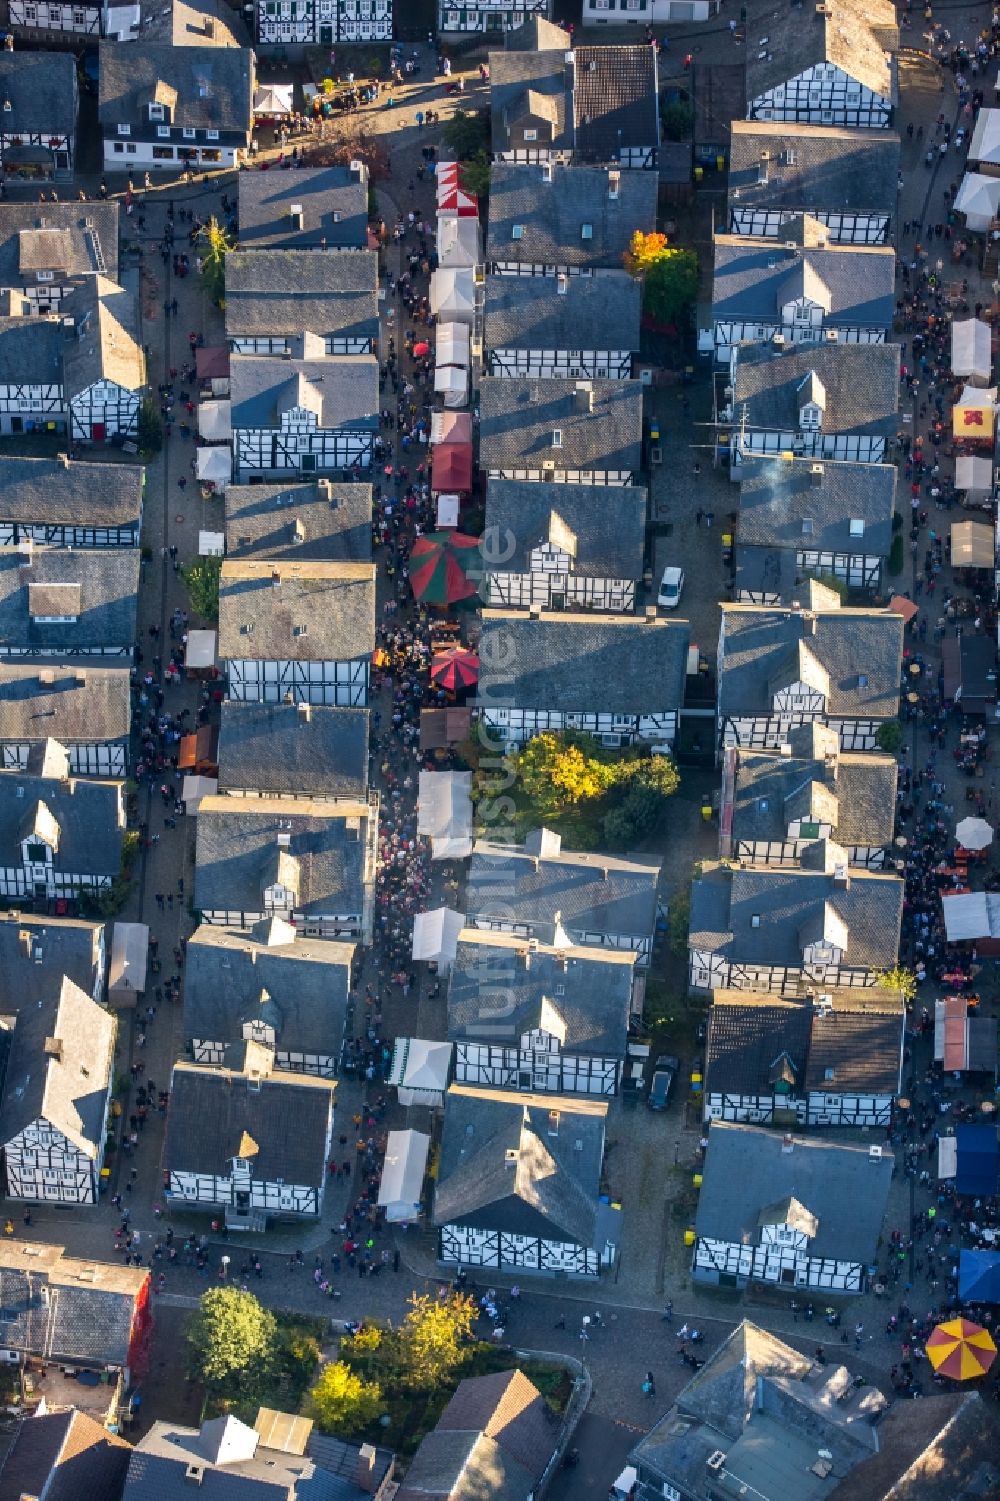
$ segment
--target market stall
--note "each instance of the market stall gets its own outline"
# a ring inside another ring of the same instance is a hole
[[[440,971],[447,970],[456,957],[458,937],[466,925],[465,914],[443,907],[415,915],[413,930],[411,956],[413,960],[436,963]]]
[[[431,484],[433,492],[469,492],[472,486],[473,454],[471,443],[448,442],[440,444],[433,449],[431,463]]]
[[[205,400],[200,403],[198,409],[198,432],[203,441],[210,444],[228,443],[232,440],[231,403],[227,400]]]
[[[464,367],[456,365],[438,365],[435,370],[434,381],[434,393],[441,397],[446,407],[459,408],[467,405],[468,397],[468,370]]]
[[[431,413],[430,441],[433,446],[451,443],[471,445],[473,433],[471,414],[466,412],[442,411],[438,410]]]
[[[196,816],[202,800],[207,797],[214,797],[218,792],[218,782],[217,778],[193,774],[184,776],[182,786],[181,798],[185,805],[186,813],[190,816]]]
[[[185,670],[188,678],[213,678],[217,675],[216,660],[216,631],[200,629],[189,630],[185,659]]]
[[[478,217],[452,215],[439,217],[437,227],[437,244],[438,264],[442,267],[474,267],[482,261],[482,243]]]
[[[440,321],[454,320],[472,324],[475,312],[475,283],[474,272],[471,267],[438,268],[431,274],[430,295],[431,313]]]
[[[955,377],[967,381],[974,387],[989,387],[992,369],[991,331],[988,324],[976,318],[952,322],[951,351],[951,367]]]
[[[981,233],[988,233],[992,220],[997,217],[1000,204],[1000,179],[978,173],[966,172],[955,198],[953,206],[955,211],[964,215],[967,229]]]
[[[213,446],[196,449],[196,477],[203,486],[224,491],[230,482],[232,470],[232,454],[229,446]]]
[[[444,772],[420,771],[416,828],[419,834],[431,840],[431,860],[468,858],[472,850],[473,808],[471,794],[471,772]]]
[[[116,921],[113,926],[111,955],[108,973],[108,1005],[114,1008],[135,1007],[139,998],[146,990],[149,940],[149,927],[142,923]]]
[[[959,455],[956,460],[955,471],[955,489],[964,492],[970,497],[990,495],[993,489],[993,460],[987,457],[972,455]]]
[[[410,1038],[401,1038],[396,1040],[391,1068],[387,1082],[397,1088],[400,1105],[421,1105],[442,1108],[450,1077],[453,1048],[452,1043]]]
[[[387,1221],[395,1223],[416,1220],[421,1214],[421,1197],[431,1138],[426,1134],[411,1130],[389,1132],[379,1188],[378,1205],[384,1209]]]
[[[950,529],[951,549],[951,564],[954,569],[979,568],[993,570],[995,561],[994,526],[985,523],[973,521],[953,522]]]

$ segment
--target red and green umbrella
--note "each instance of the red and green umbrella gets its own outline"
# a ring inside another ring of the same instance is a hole
[[[478,682],[480,667],[480,660],[477,654],[460,647],[455,647],[434,656],[429,667],[431,680],[452,693],[469,688]]]
[[[455,532],[436,532],[417,538],[410,555],[409,576],[415,598],[431,605],[446,606],[478,594],[478,582],[469,577],[471,573],[479,574],[481,567],[480,539]]]

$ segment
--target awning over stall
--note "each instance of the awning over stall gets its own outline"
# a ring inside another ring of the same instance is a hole
[[[446,214],[439,217],[437,227],[437,242],[438,264],[442,267],[474,267],[482,261],[482,251],[480,229],[478,217]]]
[[[435,361],[438,366],[453,365],[468,366],[470,362],[470,330],[467,324],[452,322],[447,322],[439,325],[436,331],[435,352]]]
[[[188,815],[197,815],[201,802],[204,798],[218,795],[218,778],[199,775],[185,775],[183,779],[181,797]]]
[[[388,1222],[410,1221],[419,1217],[421,1196],[430,1145],[430,1136],[416,1131],[405,1130],[389,1132],[379,1189],[378,1205],[384,1209]]]
[[[468,443],[444,443],[434,448],[432,455],[432,489],[437,492],[444,491],[453,491],[462,492],[471,490],[473,463],[472,446]]]
[[[108,1002],[111,1007],[135,1006],[138,998],[146,989],[149,934],[149,927],[142,923],[116,921],[113,928],[111,957],[108,974]]]
[[[465,858],[471,854],[473,811],[471,795],[471,772],[443,772],[421,771],[419,775],[418,810],[418,833],[431,839],[431,860]]]
[[[989,325],[977,318],[952,322],[951,367],[956,378],[968,381],[975,387],[989,386],[992,368],[991,333]]]
[[[196,452],[196,476],[198,480],[212,483],[221,488],[225,488],[231,479],[232,467],[232,455],[229,446],[211,446],[199,448]]]
[[[445,1090],[449,1082],[453,1045],[447,1042],[407,1038],[396,1040],[391,1069],[387,1082],[397,1087],[399,1100],[402,1105],[424,1105],[443,1108]]]
[[[466,443],[471,445],[472,437],[472,418],[469,412],[433,411],[431,417],[430,442],[434,445],[453,443]]]
[[[187,669],[196,670],[214,668],[216,661],[216,632],[209,630],[190,630],[188,636],[185,663]]]
[[[985,523],[968,520],[951,524],[951,563],[953,568],[993,568],[995,563],[994,530],[992,526]]]
[[[232,439],[231,404],[229,400],[207,400],[200,403],[198,410],[198,426],[199,434],[207,443],[227,443]]]
[[[463,367],[455,365],[444,365],[436,367],[434,381],[434,392],[441,397],[447,407],[461,407],[466,405],[468,397],[468,371]]]
[[[991,459],[982,456],[960,455],[956,458],[955,473],[955,481],[956,489],[968,492],[989,493],[993,487],[993,464]]]
[[[445,908],[415,914],[412,943],[412,960],[437,963],[440,969],[447,969],[456,957],[458,936],[467,924],[464,914]]]
[[[473,268],[441,268],[431,273],[430,304],[432,313],[439,319],[449,319],[472,323],[475,309],[475,288]]]

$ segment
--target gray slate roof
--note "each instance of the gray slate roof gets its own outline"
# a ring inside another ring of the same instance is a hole
[[[379,425],[379,369],[376,357],[369,355],[280,359],[269,356],[233,355],[230,360],[231,417],[233,429],[281,427],[281,413],[301,405],[316,412],[318,428],[326,430],[338,429],[376,431]]]
[[[655,224],[657,196],[656,173],[640,171],[622,171],[618,199],[609,199],[609,177],[606,169],[584,166],[552,166],[552,182],[544,182],[541,166],[504,163],[494,163],[491,172],[487,258],[490,262],[514,262],[619,269],[635,229],[651,230]],[[581,231],[584,224],[592,225],[592,236],[584,240]],[[512,235],[515,224],[524,227],[519,240]]]
[[[611,46],[578,46],[575,50],[575,84],[573,96],[576,151],[581,158],[604,161],[617,160],[619,151],[632,147],[655,147],[659,140],[659,110],[656,49],[644,44]]]
[[[802,1097],[808,1053],[812,1011],[805,1001],[784,1000],[772,995],[727,990],[714,992],[708,1016],[704,1095],[769,1096],[775,1093],[775,1083],[780,1079],[789,1084],[791,1097]]]
[[[225,700],[222,705],[220,741],[220,788],[320,798],[342,797],[363,799],[367,795],[369,762],[369,713],[367,709],[249,702]]]
[[[118,646],[132,649],[135,644],[139,549],[72,550],[35,545],[29,566],[26,551],[17,547],[0,547],[0,640],[8,645],[61,653],[88,648]],[[42,625],[29,615],[29,586],[49,584],[79,585],[80,616],[74,623]]]
[[[77,1497],[86,1496],[89,1501],[119,1501],[129,1461],[130,1447],[125,1440],[108,1432],[102,1425],[77,1409],[33,1414],[19,1421],[9,1450],[0,1461],[0,1488],[11,1497],[45,1495],[45,1501],[76,1501]]]
[[[718,710],[721,717],[770,713],[774,694],[781,685],[797,681],[799,645],[804,646],[829,674],[830,694],[825,711],[832,716],[856,716],[880,719],[894,716],[898,710],[903,631],[902,618],[887,611],[849,608],[808,610],[804,595],[801,609],[733,604],[722,604],[724,652],[720,652],[718,683]]]
[[[174,1065],[163,1155],[164,1171],[194,1172],[229,1177],[233,1157],[245,1155],[238,1150],[245,1132],[260,1149],[252,1158],[252,1175],[257,1182],[283,1181],[291,1185],[319,1187],[324,1183],[326,1134],[337,1084],[317,1077],[274,1071],[259,1078],[260,1089],[251,1089],[249,1075],[238,1070],[180,1062]],[[267,1050],[256,1050],[269,1057]]]
[[[717,234],[714,247],[713,316],[717,321],[736,320],[769,324],[780,322],[781,307],[804,293],[814,298],[810,283],[830,304],[823,316],[824,327],[889,329],[894,315],[895,253],[893,247],[858,247],[832,244],[785,247],[784,242]]]
[[[138,394],[146,379],[145,359],[138,335],[138,311],[133,294],[101,276],[88,278],[65,299],[60,309],[62,316],[75,319],[75,331],[67,335],[62,349],[66,398],[72,399],[99,381],[111,381],[130,392]]]
[[[294,908],[306,915],[360,915],[365,905],[367,804],[342,802],[334,804],[292,800],[208,797],[200,805],[198,819],[194,903],[198,911],[223,910],[250,913],[264,912],[264,890],[278,878],[280,856],[294,861],[298,887]],[[278,836],[288,832],[288,846],[278,846]]]
[[[220,580],[219,653],[221,659],[347,661],[371,655],[375,648],[375,568],[366,563],[264,561],[251,559],[224,563]]]
[[[904,887],[898,876],[851,868],[848,886],[838,885],[834,876],[817,869],[752,866],[729,870],[712,863],[692,885],[689,947],[716,953],[733,963],[798,968],[802,965],[804,943],[810,942],[829,907],[847,927],[847,948],[842,963],[846,968],[887,969],[895,964],[898,953]]]
[[[472,1501],[489,1496],[490,1501],[522,1501],[534,1492],[553,1453],[557,1438],[555,1418],[540,1393],[519,1369],[467,1379],[461,1382],[437,1423],[420,1444],[398,1492],[395,1501],[428,1501],[444,1496],[450,1501]]]
[[[249,136],[252,115],[253,55],[249,48],[199,46],[181,47],[135,40],[127,45],[104,41],[100,47],[98,119],[104,132],[113,134],[119,122],[149,128],[148,108],[160,84],[174,96],[171,124],[176,127],[209,129]]]
[[[39,805],[43,803],[59,827],[59,847],[53,861],[54,869],[86,876],[117,876],[120,868],[123,829],[118,822],[120,783],[80,778],[60,780],[23,771],[0,771],[0,846],[9,865],[21,865],[20,843],[31,831]]]
[[[540,618],[490,609],[482,610],[481,667],[478,702],[485,706],[507,705],[526,710],[647,714],[679,709],[683,698],[690,629],[687,622],[620,615],[575,614],[563,611],[543,613]]]
[[[0,317],[0,386],[27,384],[62,386],[64,334],[61,325],[56,320],[33,317]]]
[[[557,948],[541,945],[530,947],[527,940],[512,935],[467,929],[459,937],[456,958],[451,967],[448,996],[448,1038],[454,1041],[495,1042],[518,1046],[522,1035],[540,1029],[558,1036],[561,1052],[624,1057],[633,980],[634,952],[602,948]]]
[[[37,285],[37,269],[52,270],[57,284],[73,276],[97,274],[99,268],[95,256],[94,234],[99,244],[105,267],[103,274],[116,281],[118,272],[118,229],[119,203],[115,200],[80,203],[33,204],[7,202],[0,204],[0,286],[7,288]],[[87,221],[92,220],[93,235]]]
[[[832,213],[894,216],[901,148],[899,136],[893,131],[734,119],[731,126],[728,211],[750,207]],[[766,162],[766,182],[760,181],[763,152],[770,153]]]
[[[127,1363],[136,1301],[149,1279],[149,1269],[126,1267],[116,1263],[66,1256],[63,1246],[6,1240],[0,1248],[0,1305],[5,1346],[53,1361],[67,1360],[99,1368],[103,1365],[123,1366]],[[52,1295],[43,1301],[41,1290],[47,1283]]]
[[[81,1152],[95,1161],[103,1149],[103,1134],[114,1051],[115,1023],[109,1013],[65,976],[58,988],[48,991],[48,1004],[19,1007],[4,1073],[0,1111],[0,1142],[8,1143],[39,1118],[64,1136]],[[62,1056],[49,1056],[45,1048],[50,1037],[62,1044]]]
[[[777,458],[747,458],[740,467],[741,486],[737,538],[740,545],[866,555],[885,559],[890,552],[896,488],[896,470],[893,465],[788,459]],[[851,522],[863,522],[863,534],[852,535]]]
[[[559,151],[573,150],[571,87],[572,75],[563,59],[569,46],[567,38],[567,46],[550,48],[542,51],[515,49],[489,52],[491,125],[493,153],[503,152],[521,144],[515,128],[515,140],[511,139],[511,129],[525,112],[547,122],[552,130],[538,144]]]
[[[996,1452],[1000,1436],[994,1409],[978,1391],[960,1390],[926,1397],[919,1402],[894,1402],[879,1427],[879,1450],[850,1471],[830,1492],[829,1501],[971,1501],[989,1496],[996,1487]]]
[[[228,337],[293,335],[307,331],[318,335],[378,339],[377,254],[366,249],[323,256],[307,249],[271,250],[265,259],[252,251],[230,251],[226,258],[226,331]]]
[[[244,1024],[260,1019],[275,1028],[275,1048],[282,1052],[337,1053],[343,1032],[355,945],[297,936],[288,924],[263,922],[250,931],[232,930],[203,923],[189,940],[185,973],[184,1006],[184,1041],[197,1039],[233,1044],[242,1040]],[[268,938],[273,932],[279,941]]]
[[[52,918],[7,910],[0,920],[0,996],[4,997],[3,1006],[9,1010],[47,1005],[65,976],[88,995],[94,994],[104,934],[103,924],[74,919]]]
[[[735,414],[746,410],[747,428],[797,433],[805,393],[801,385],[814,373],[822,384],[825,399],[821,431],[824,436],[850,433],[891,438],[896,432],[898,415],[900,348],[893,344],[855,344],[823,340],[776,348],[769,342],[736,345],[736,364],[732,403]]]
[[[368,563],[372,555],[372,490],[369,484],[342,483],[322,479],[297,483],[272,483],[228,486],[225,495],[226,556],[231,559],[259,557],[271,560],[292,557],[302,560]]]
[[[572,572],[578,576],[637,580],[642,577],[647,501],[647,489],[635,486],[609,488],[601,486],[537,483],[507,480],[488,481],[485,520],[486,554],[503,558],[494,571],[505,573],[529,571],[531,552],[566,527],[576,540]]]
[[[77,84],[75,59],[71,54],[46,51],[17,50],[0,54],[0,98],[11,103],[9,114],[4,110],[4,134],[11,135],[68,136],[72,141],[77,123]]]
[[[503,39],[505,49],[509,51],[524,51],[541,52],[555,50],[565,51],[570,49],[572,44],[572,34],[539,14],[532,14],[519,25],[504,32]]]
[[[141,37],[146,42],[163,42],[176,47],[247,47],[252,44],[245,24],[239,13],[223,0],[170,0],[166,11],[142,16]],[[206,22],[211,22],[212,36],[206,36]]]
[[[26,525],[40,524],[88,527],[127,527],[138,523],[142,513],[143,469],[140,465],[70,461],[65,454],[52,458],[35,458],[20,456],[0,456],[0,519]]]
[[[319,249],[323,240],[330,250],[367,248],[367,185],[355,177],[346,166],[330,166],[286,172],[241,172],[238,187],[239,244],[241,249]],[[291,205],[302,205],[303,229],[296,229],[291,221]]]
[[[130,669],[60,661],[51,667],[40,667],[34,662],[0,662],[0,741],[39,741],[52,737],[65,745],[106,741],[127,741],[131,722]],[[41,674],[52,673],[52,682],[41,682]]]
[[[452,1085],[445,1096],[445,1116],[434,1202],[434,1225],[454,1223],[568,1241],[590,1248],[595,1248],[600,1171],[603,1157],[607,1103],[559,1096],[513,1095],[497,1091]],[[551,1134],[550,1115],[558,1111],[558,1132]],[[519,1157],[513,1166],[506,1159],[507,1151],[516,1151]]]
[[[642,460],[642,387],[639,381],[627,380],[576,382],[572,380],[540,380],[486,377],[480,381],[480,464],[483,469],[514,468],[538,468],[551,463],[558,469],[639,471]],[[586,383],[592,390],[592,409],[585,396],[576,389]],[[553,447],[553,432],[561,432],[561,447]]]
[[[750,1243],[759,1243],[758,1217],[764,1208],[792,1195],[819,1220],[817,1233],[809,1243],[810,1255],[870,1264],[875,1258],[894,1165],[893,1153],[884,1146],[881,1160],[869,1159],[868,1144],[844,1145],[815,1137],[795,1138],[792,1152],[784,1151],[782,1135],[751,1126],[716,1122],[710,1126],[695,1226],[698,1237],[738,1243],[748,1236]]]
[[[840,0],[828,12],[802,15],[766,13],[768,22],[773,18],[775,25],[768,27],[768,48],[749,46],[746,62],[748,100],[753,101],[770,89],[794,79],[809,68],[831,63],[857,82],[893,102],[896,96],[895,58],[885,56],[898,50],[899,40],[895,6],[888,0]],[[761,24],[752,20],[750,26]]]
[[[807,1089],[834,1094],[897,1094],[900,1088],[905,1022],[905,1009],[901,994],[876,987],[862,990],[846,989],[830,993],[831,1010],[827,1013],[820,1007],[814,1007],[806,1082]]]
[[[537,841],[530,836],[524,849],[477,840],[471,857],[466,898],[469,920],[492,917],[532,928],[542,942],[551,942],[560,928],[569,933],[620,935],[636,940],[651,940],[656,914],[656,892],[662,861],[650,855],[621,856],[571,851],[536,856]]]
[[[640,283],[623,270],[598,277],[566,277],[561,291],[556,277],[490,277],[486,283],[485,344],[487,352],[499,348],[571,350],[623,350],[638,352],[641,292]]]
[[[732,827],[733,841],[781,841],[787,839],[787,827],[791,820],[808,815],[811,788],[818,787],[835,802],[837,812],[832,836],[841,847],[886,845],[893,839],[897,776],[896,761],[890,756],[841,752],[837,732],[813,723],[790,731],[787,738],[793,754],[786,757],[772,751],[740,750],[735,782]],[[828,765],[828,741],[834,745],[834,764]]]

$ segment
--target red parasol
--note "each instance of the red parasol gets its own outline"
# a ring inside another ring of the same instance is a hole
[[[414,356],[418,358],[425,356],[430,352],[430,345],[424,340],[414,344],[413,351]]]
[[[471,687],[478,682],[480,663],[478,655],[463,648],[455,647],[433,657],[430,667],[430,679],[447,690],[453,692]]]
[[[432,605],[448,605],[477,594],[478,586],[468,575],[471,570],[479,571],[481,556],[479,539],[457,532],[428,533],[416,540],[410,555],[410,581],[415,597]]]

